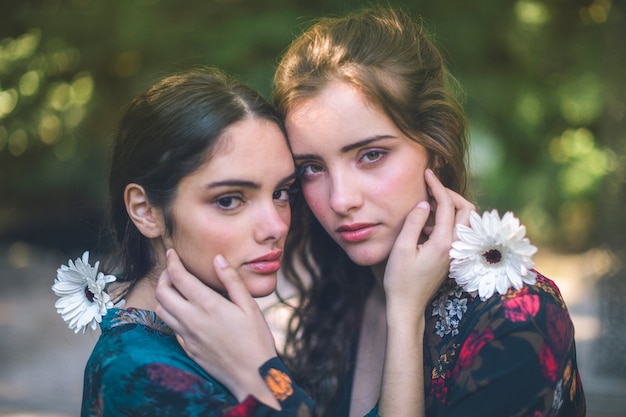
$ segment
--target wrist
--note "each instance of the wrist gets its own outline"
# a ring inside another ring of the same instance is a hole
[[[413,329],[421,324],[423,325],[425,321],[425,308],[418,308],[416,309],[414,305],[404,305],[398,302],[392,303],[387,302],[386,319],[388,328],[393,328],[397,327],[402,328],[411,328]]]

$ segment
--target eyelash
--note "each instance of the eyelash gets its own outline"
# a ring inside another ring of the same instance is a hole
[[[293,186],[291,186],[287,187],[281,188],[275,191],[273,197],[275,200],[279,200],[279,202],[284,203],[284,202],[291,203],[293,196],[297,191]],[[282,199],[280,198],[280,194],[284,194],[282,193],[286,194],[286,199]]]
[[[220,209],[226,211],[231,211],[239,208],[245,203],[245,199],[241,196],[237,195],[224,195],[214,199],[214,204]],[[274,191],[272,198],[278,201],[279,204],[284,203],[292,203],[294,197],[300,190],[293,184],[280,188]],[[240,201],[235,207],[230,207],[233,201]]]
[[[375,163],[381,160],[387,153],[386,151],[378,150],[366,150],[359,159],[359,161],[361,161],[369,155],[373,154],[377,154],[375,160],[370,160],[364,163]]]
[[[314,167],[318,167],[320,171],[323,170],[323,169],[320,164],[314,163],[303,163],[302,165],[298,166],[297,171],[297,176],[302,179],[306,179],[316,174],[317,174],[317,172],[313,173],[308,173],[306,172],[309,168]]]
[[[221,196],[215,199],[214,203],[219,209],[227,211],[235,210],[244,204],[244,199],[239,196],[228,195],[224,196]],[[235,207],[227,207],[231,205],[229,204],[225,204],[223,202],[227,200],[232,203],[233,200],[238,200],[239,204]]]
[[[383,150],[375,149],[370,149],[361,153],[358,159],[359,162],[367,165],[371,164],[375,164],[381,160],[388,152]],[[320,163],[308,162],[308,163],[304,163],[298,166],[298,177],[305,180],[310,178],[319,172],[324,170]],[[306,171],[310,169],[315,166],[319,171],[312,173]],[[364,160],[373,154],[375,155],[375,160]]]

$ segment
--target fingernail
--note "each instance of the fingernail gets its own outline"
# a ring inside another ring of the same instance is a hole
[[[215,258],[215,262],[217,266],[221,268],[225,268],[229,265],[226,259],[221,255],[217,255]]]
[[[425,201],[420,201],[417,205],[417,207],[424,209],[429,210],[429,203]]]

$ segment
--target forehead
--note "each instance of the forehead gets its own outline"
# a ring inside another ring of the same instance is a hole
[[[375,135],[396,131],[397,128],[391,119],[379,108],[371,103],[362,92],[355,87],[345,82],[332,82],[314,96],[308,97],[295,104],[287,114],[286,121],[286,126],[292,148],[295,154],[302,152],[303,148],[321,148],[325,149],[332,144],[339,146],[345,141],[360,140]]]
[[[231,125],[223,131],[218,138],[211,155],[203,167],[213,172],[221,171],[222,174],[228,174],[232,176],[242,175],[255,176],[257,180],[265,176],[281,176],[289,175],[293,169],[293,163],[286,139],[282,131],[275,122],[265,119],[249,117]]]

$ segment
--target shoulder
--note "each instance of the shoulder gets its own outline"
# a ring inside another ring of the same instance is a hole
[[[524,323],[543,328],[553,326],[557,323],[564,323],[569,327],[573,326],[564,300],[558,287],[554,281],[535,271],[537,278],[533,285],[525,284],[521,289],[511,289],[504,295],[497,294],[484,302],[484,309],[490,312],[495,317],[504,317],[506,322],[514,325]]]
[[[545,373],[549,368],[555,373],[569,362],[575,363],[574,326],[557,285],[551,280],[537,272],[536,284],[526,285],[519,289],[511,289],[504,295],[496,294],[487,300],[472,299],[469,306],[465,323],[457,341],[460,342],[461,352],[478,348],[485,351],[480,354],[487,358],[493,358],[497,356],[494,352],[505,352],[510,357],[517,357],[520,364],[526,363],[527,367],[537,363]]]
[[[175,337],[165,337],[161,334],[148,331],[142,326],[117,326],[103,333],[95,347],[85,369],[84,392],[84,401],[90,409],[101,407],[106,411],[114,414],[123,410],[146,410],[146,404],[151,404],[155,411],[164,407],[170,410],[201,410],[208,412],[209,407],[232,405],[236,403],[226,389],[191,360],[176,342]]]
[[[110,309],[103,318],[101,324],[102,332],[91,354],[88,365],[100,365],[104,367],[114,367],[118,365],[127,368],[131,365],[139,366],[145,363],[149,363],[170,356],[179,354],[182,350],[178,344],[173,333],[168,328],[160,326],[154,312],[134,309]]]
[[[144,311],[119,310],[111,312],[103,318],[102,333],[91,354],[84,375],[95,375],[103,381],[110,380],[129,379],[152,383],[169,379],[215,383],[215,380],[186,355],[184,351],[178,343],[173,333],[159,324],[156,315]]]
[[[477,297],[469,297],[469,303],[474,311],[485,313],[500,309],[508,310],[522,306],[526,306],[532,310],[538,310],[550,306],[558,307],[563,310],[567,309],[559,288],[555,282],[538,272],[533,271],[536,275],[536,282],[533,284],[524,284],[520,289],[511,288],[504,294],[494,294],[489,299],[483,300]]]
[[[112,329],[124,326],[126,330],[135,328],[139,326],[167,335],[173,335],[173,330],[159,318],[154,311],[145,310],[134,308],[120,309],[122,308],[113,308],[108,310],[106,315],[104,316],[100,325],[103,332],[106,332]]]

